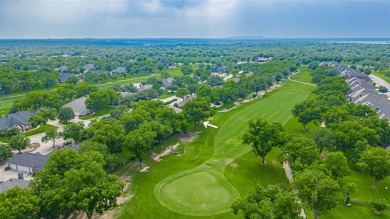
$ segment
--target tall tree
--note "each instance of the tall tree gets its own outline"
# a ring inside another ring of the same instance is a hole
[[[142,162],[144,159],[146,155],[146,152],[148,148],[147,141],[145,141],[145,139],[143,135],[136,131],[134,132],[135,131],[131,132],[126,136],[126,146],[134,155],[138,160],[141,168],[142,166]]]
[[[9,157],[13,154],[12,153],[11,149],[8,145],[1,143],[0,144],[0,162],[4,161]]]
[[[292,185],[298,190],[298,195],[303,202],[308,204],[314,212],[314,218],[317,219],[320,213],[324,213],[336,207],[337,203],[343,200],[343,193],[340,186],[337,181],[333,180],[329,175],[325,173],[316,166],[312,166],[300,172],[294,176],[294,180]]]
[[[53,147],[55,147],[55,140],[59,138],[60,137],[60,133],[59,133],[57,128],[53,129],[50,129],[46,131],[44,136],[42,136],[41,140],[46,143],[47,142],[51,140],[53,143]]]
[[[105,162],[102,154],[94,151],[80,154],[73,149],[62,149],[52,153],[44,169],[38,172],[34,179],[31,182],[31,186],[34,192],[40,199],[40,205],[41,207],[40,216],[47,218],[58,218],[71,212],[76,210],[85,212],[88,218],[92,218],[93,211],[100,213],[116,205],[116,198],[120,195],[124,185],[117,176],[111,175],[106,173],[103,168]]]
[[[284,219],[282,218],[296,219],[300,218],[301,204],[297,202],[297,196],[294,192],[290,191],[284,190],[276,186],[271,185],[266,188],[261,186],[257,186],[256,190],[252,193],[243,199],[236,200],[231,206],[233,213],[237,215],[240,210],[242,210],[244,218],[267,218]]]
[[[183,107],[183,113],[188,122],[193,122],[196,130],[198,124],[203,120],[208,118],[214,114],[214,110],[211,108],[210,104],[210,100],[206,98],[197,98],[187,102]]]
[[[0,218],[5,219],[20,219],[18,218],[30,219],[39,218],[38,214],[40,209],[39,204],[39,198],[35,195],[31,189],[22,189],[18,187],[13,187],[15,188],[10,189],[3,193],[0,193]]]
[[[184,97],[188,95],[189,93],[190,95],[190,91],[186,88],[179,88],[176,93],[176,96],[184,99]]]
[[[347,159],[342,152],[338,151],[336,152],[331,152],[327,153],[326,158],[324,161],[324,163],[330,172],[334,179],[340,179],[348,175],[350,171]]]
[[[374,183],[373,188],[376,189],[377,183],[378,182],[382,180],[388,176],[390,176],[390,151],[387,150],[382,148],[377,147],[373,147],[363,152],[359,161],[358,164],[364,171],[368,171],[370,175],[374,178]]]
[[[70,120],[74,119],[75,118],[75,114],[73,110],[72,109],[68,107],[63,107],[65,108],[61,108],[59,112],[58,119],[66,122],[66,123]]]
[[[318,153],[318,149],[313,139],[305,136],[297,135],[298,136],[293,136],[288,139],[286,144],[283,147],[283,160],[289,164],[294,171],[300,171],[304,169],[320,159]]]
[[[63,128],[62,136],[66,139],[72,139],[74,140],[76,144],[84,139],[85,139],[86,136],[84,128],[84,124],[81,122],[77,122],[79,123],[69,123],[64,125],[64,130]]]
[[[243,144],[249,144],[252,146],[254,153],[262,158],[262,164],[265,164],[265,156],[271,151],[273,147],[280,146],[284,143],[284,130],[281,124],[275,122],[270,124],[265,120],[260,118],[255,121],[249,121],[249,129],[243,136]]]
[[[13,136],[9,139],[8,144],[10,147],[19,151],[19,155],[21,152],[21,150],[25,149],[30,143],[30,139],[21,134],[19,134],[14,136]]]

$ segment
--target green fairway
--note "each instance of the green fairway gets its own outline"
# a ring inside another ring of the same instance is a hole
[[[312,75],[311,77],[312,70],[306,67],[301,67],[299,68],[300,72],[296,75],[291,77],[291,79],[302,82],[308,83],[312,83]]]
[[[266,157],[267,165],[261,165],[259,158],[254,156],[250,146],[242,144],[242,135],[247,129],[248,121],[261,117],[271,121],[277,121],[285,124],[292,118],[291,109],[296,103],[308,98],[313,87],[293,82],[287,82],[284,86],[273,92],[267,94],[262,98],[243,105],[226,113],[217,113],[211,121],[211,124],[218,125],[218,129],[202,128],[200,136],[192,143],[182,143],[181,147],[186,147],[187,155],[181,157],[171,156],[164,157],[160,163],[149,161],[150,170],[146,173],[135,173],[133,180],[133,190],[134,196],[132,200],[123,207],[121,218],[128,218],[130,214],[135,215],[139,218],[190,218],[194,216],[199,216],[215,218],[235,218],[230,209],[231,202],[246,194],[258,184],[267,185],[277,183],[286,185],[287,181],[280,163],[276,159],[281,150],[275,150]]]

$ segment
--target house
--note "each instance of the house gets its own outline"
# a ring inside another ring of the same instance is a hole
[[[38,153],[20,153],[22,154],[17,154],[10,159],[7,163],[11,170],[17,171],[21,171],[29,174],[33,174],[33,175],[38,171],[43,169],[48,159],[50,154],[44,155],[42,155]]]
[[[67,70],[67,66],[61,66],[57,68],[55,68],[55,71],[60,71],[60,73],[68,71]]]
[[[150,84],[143,85],[141,84],[138,89],[139,92],[153,88],[152,87],[152,85]]]
[[[23,188],[27,188],[29,185],[30,181],[22,179],[12,178],[11,178],[5,182],[1,184],[0,185],[0,193],[6,192],[6,191],[15,187]]]
[[[223,74],[225,71],[226,70],[226,66],[220,66],[222,67],[217,67],[212,69],[211,72],[212,70],[212,75],[214,75]]]
[[[131,59],[129,59],[128,62],[133,63],[135,63],[135,60]]]
[[[36,115],[35,114],[28,111],[20,111],[15,113],[9,114],[0,118],[0,130],[3,131],[4,131],[12,127],[17,127],[21,129],[21,131],[26,131],[32,129],[32,123],[30,122],[29,121],[30,116]]]
[[[87,109],[85,102],[87,98],[85,97],[81,97],[66,104],[62,107],[68,107],[72,109],[74,111],[75,115],[79,117],[91,114],[92,112],[91,110]]]
[[[67,80],[71,75],[71,74],[65,72],[61,72],[58,76],[58,77],[61,83],[62,82],[66,82]]]
[[[246,77],[250,77],[253,76],[253,72],[249,72],[245,74]]]
[[[93,75],[94,74],[98,75],[104,72],[103,70],[92,70],[90,71]]]
[[[175,79],[171,78],[167,78],[162,80],[163,86],[164,87],[166,88],[167,87],[172,85],[173,81],[175,81]]]
[[[236,83],[238,83],[240,80],[240,78],[232,78],[232,80]]]
[[[111,74],[115,73],[120,74],[121,73],[125,73],[126,72],[126,68],[124,67],[119,67],[115,69],[110,72]]]
[[[267,62],[268,62],[272,60],[272,57],[267,58],[263,57],[258,57],[257,60],[259,62],[264,62],[262,63]]]
[[[94,64],[88,64],[84,66],[84,72],[87,72],[91,70],[95,69],[95,68]]]

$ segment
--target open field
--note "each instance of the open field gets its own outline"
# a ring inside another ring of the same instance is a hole
[[[248,121],[261,117],[271,121],[277,121],[285,124],[292,118],[291,109],[297,103],[307,98],[314,87],[287,81],[284,86],[266,95],[261,99],[250,102],[226,113],[217,113],[211,121],[211,124],[217,125],[219,129],[201,128],[202,133],[197,139],[190,143],[181,143],[181,147],[185,147],[187,152],[185,156],[168,156],[163,158],[161,162],[147,161],[150,168],[149,172],[141,173],[134,171],[132,191],[134,195],[131,201],[122,206],[121,218],[129,218],[130,214],[135,215],[139,218],[191,218],[195,216],[203,216],[203,218],[239,218],[231,213],[230,206],[234,200],[245,195],[253,190],[257,184],[265,185],[278,183],[287,186],[287,181],[280,163],[277,158],[281,150],[275,149],[266,157],[267,165],[261,165],[260,159],[254,156],[250,146],[241,144],[242,134],[246,131]]]

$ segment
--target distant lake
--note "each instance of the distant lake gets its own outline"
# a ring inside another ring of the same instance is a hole
[[[310,42],[327,43],[345,43],[368,44],[390,44],[390,38],[317,38],[313,39],[297,38],[260,38],[256,39],[250,38],[249,39],[245,38],[234,37],[234,38],[209,39],[205,38],[155,38],[119,39],[43,39],[4,39],[0,40],[0,47],[44,47],[67,46],[91,46],[114,47],[123,47],[130,46],[128,47],[169,46],[174,46],[203,45],[232,44],[263,44],[287,42],[300,43]]]

